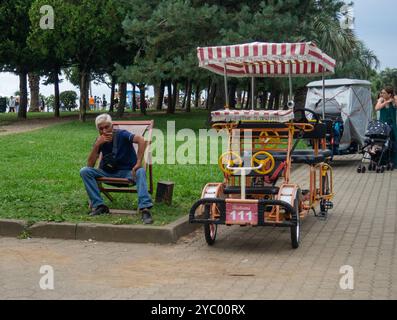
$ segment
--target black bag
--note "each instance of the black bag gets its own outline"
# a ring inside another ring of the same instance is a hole
[[[103,170],[109,173],[113,173],[117,171],[118,169],[118,163],[116,159],[117,147],[117,131],[113,131],[113,144],[112,153],[109,153],[103,156],[102,161],[102,166],[101,166]]]

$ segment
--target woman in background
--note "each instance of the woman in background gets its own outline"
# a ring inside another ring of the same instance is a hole
[[[392,130],[391,134],[391,138],[393,145],[392,162],[394,163],[394,167],[397,167],[397,147],[396,145],[397,137],[396,104],[395,97],[393,88],[387,85],[381,92],[380,97],[375,107],[375,111],[380,111],[379,121],[386,123],[391,126]]]

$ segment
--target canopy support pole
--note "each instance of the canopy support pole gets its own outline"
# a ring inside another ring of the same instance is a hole
[[[253,77],[251,77],[251,92],[252,106],[252,110],[254,110],[254,105],[255,93],[254,95],[255,89],[255,78]]]
[[[292,101],[293,100],[292,83],[292,69],[291,71],[292,67],[291,62],[289,64],[289,101]]]
[[[228,92],[227,77],[227,73],[226,62],[224,65],[224,78],[225,94],[225,99],[226,97],[225,101],[226,101],[225,109],[229,109],[229,99]]]
[[[325,120],[325,77],[324,72],[323,70],[322,79],[322,93],[323,97],[322,102],[323,100],[322,115],[322,119]]]

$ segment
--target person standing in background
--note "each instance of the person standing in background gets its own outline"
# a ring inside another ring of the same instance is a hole
[[[12,96],[10,97],[9,106],[9,112],[14,112],[15,114],[16,110],[16,99]]]

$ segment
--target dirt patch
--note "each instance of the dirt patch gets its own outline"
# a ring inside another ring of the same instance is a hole
[[[4,125],[0,125],[0,136],[6,135],[26,132],[40,129],[48,127],[54,125],[68,122],[80,119],[78,115],[69,115],[67,116],[63,116],[60,118],[50,118],[32,119],[22,120],[8,124]],[[133,119],[142,115],[143,114],[136,112],[138,113],[124,115],[123,120],[128,120]],[[87,114],[85,119],[96,119],[94,118],[100,114]],[[156,115],[165,114],[164,112],[152,112],[151,115]],[[111,114],[113,118],[114,115]]]
[[[59,118],[37,119],[33,119],[14,122],[8,125],[0,126],[0,136],[6,135],[26,132],[40,129],[61,123],[69,122],[77,119],[77,117],[62,117],[64,118]]]

